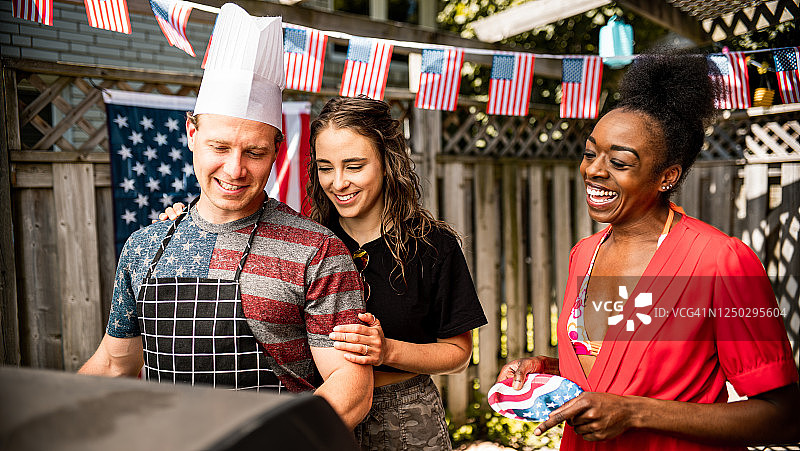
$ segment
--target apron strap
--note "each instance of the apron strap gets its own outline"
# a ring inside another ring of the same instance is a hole
[[[166,247],[171,240],[178,225],[189,213],[191,209],[198,201],[200,196],[198,195],[180,215],[176,219],[170,227],[157,252],[151,261],[151,263],[147,273],[143,280],[145,281],[150,279],[152,274]]]
[[[259,211],[248,240],[248,241],[238,265],[235,273],[234,280],[238,282],[242,271],[247,259],[249,256],[256,232],[257,229],[267,205],[269,198],[265,192],[265,198]]]

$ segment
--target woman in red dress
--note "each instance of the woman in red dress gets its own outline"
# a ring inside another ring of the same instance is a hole
[[[579,242],[571,252],[567,288],[558,328],[559,358],[537,357],[510,362],[502,369],[497,381],[513,377],[518,388],[529,371],[559,374],[579,384],[586,392],[557,409],[536,430],[537,435],[566,420],[561,450],[668,450],[740,449],[747,445],[800,441],[798,374],[775,297],[761,262],[745,244],[684,213],[668,199],[684,179],[703,145],[705,124],[715,115],[714,98],[717,88],[712,81],[705,56],[652,54],[638,58],[621,81],[619,106],[601,118],[588,138],[580,169],[585,185],[589,215],[596,221],[610,224],[606,229]],[[727,380],[745,400],[728,403]]]

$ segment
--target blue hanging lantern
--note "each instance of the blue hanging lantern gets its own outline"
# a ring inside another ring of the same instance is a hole
[[[611,57],[628,56],[633,54],[633,31],[631,26],[627,24],[621,19],[614,15],[605,26],[600,29],[599,40],[599,56],[604,57],[604,64],[612,68],[620,68],[625,66],[631,62],[633,58],[615,58],[609,59],[606,57]]]

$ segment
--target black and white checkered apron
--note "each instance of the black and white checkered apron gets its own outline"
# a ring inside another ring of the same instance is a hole
[[[271,369],[263,350],[254,337],[246,321],[242,308],[239,281],[240,274],[249,255],[258,222],[254,224],[246,247],[236,270],[234,280],[193,277],[153,277],[154,270],[180,222],[191,210],[191,204],[169,229],[152,261],[138,293],[136,306],[140,330],[143,338],[144,360],[144,378],[157,382],[201,384],[233,389],[282,391],[284,387]],[[259,220],[266,205],[266,199],[258,214]]]

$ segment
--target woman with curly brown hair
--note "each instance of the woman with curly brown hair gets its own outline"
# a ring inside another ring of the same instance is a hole
[[[385,102],[359,97],[334,99],[328,102],[311,126],[311,157],[308,192],[311,202],[311,218],[328,227],[342,239],[351,251],[363,278],[367,312],[360,317],[365,324],[334,328],[335,347],[346,352],[345,359],[374,367],[375,387],[372,410],[354,431],[364,450],[424,449],[439,450],[451,448],[440,395],[428,375],[459,372],[468,365],[472,348],[472,330],[487,323],[455,232],[445,223],[436,219],[421,206],[420,186],[398,121],[392,119],[389,105]]]
[[[592,219],[610,225],[602,231],[579,242],[572,250],[563,309],[558,325],[558,360],[542,356],[510,362],[501,371],[498,380],[514,377],[514,387],[520,387],[528,372],[557,373],[579,384],[586,391],[557,409],[536,429],[538,434],[566,420],[561,450],[696,450],[743,449],[747,445],[797,441],[800,434],[798,374],[770,282],[758,258],[745,244],[690,216],[668,200],[689,171],[703,145],[705,127],[714,116],[717,89],[709,75],[712,69],[704,56],[670,53],[639,56],[623,78],[620,86],[621,102],[600,120],[587,138],[580,171],[585,184],[587,208]],[[726,381],[748,399],[729,404]],[[606,308],[613,299],[623,304],[622,309]]]

